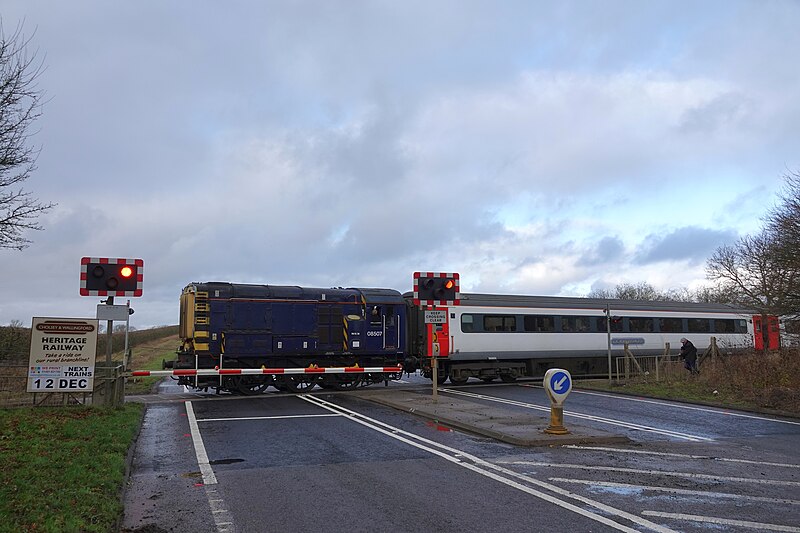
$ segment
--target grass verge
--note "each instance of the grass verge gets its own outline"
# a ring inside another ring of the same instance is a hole
[[[647,379],[639,378],[629,380],[623,383],[610,383],[606,380],[589,380],[576,382],[577,387],[627,393],[666,399],[717,405],[725,407],[776,412],[792,416],[800,416],[800,348],[786,348],[779,351],[770,353],[754,352],[722,356],[714,360],[705,360],[701,366],[699,375],[690,375],[678,365],[678,371],[662,375],[661,381],[655,381],[651,374]]]
[[[127,404],[117,410],[92,407],[26,408],[0,411],[0,504],[0,532],[107,532],[113,530],[122,511],[120,492],[124,479],[127,452],[138,430],[144,406],[137,404]]]

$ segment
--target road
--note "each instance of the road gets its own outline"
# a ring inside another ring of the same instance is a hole
[[[626,434],[633,444],[610,446],[518,447],[450,429],[424,419],[342,393],[300,395],[268,394],[257,397],[203,397],[150,405],[137,448],[126,503],[125,530],[153,533],[160,531],[487,531],[708,531],[800,531],[800,465],[797,449],[800,425],[797,421],[609,394],[574,391],[565,404],[565,423]],[[548,409],[543,389],[526,384],[445,388],[439,392],[525,414]]]

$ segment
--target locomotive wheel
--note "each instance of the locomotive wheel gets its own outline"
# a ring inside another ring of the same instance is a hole
[[[481,377],[480,379],[485,383],[489,383],[493,381],[496,378],[492,377]]]
[[[295,393],[303,393],[311,391],[314,387],[317,380],[316,376],[294,375],[283,375],[283,384],[288,391]]]
[[[457,378],[453,376],[452,371],[449,377],[449,378],[452,385],[462,385],[466,384],[469,378],[467,377],[459,377]]]
[[[361,382],[361,375],[355,375],[350,376],[346,375],[334,375],[329,376],[333,379],[327,383],[337,390],[352,390],[358,388]]]
[[[268,388],[272,381],[266,376],[241,376],[238,380],[237,389],[241,394],[248,395],[254,395],[262,393]]]

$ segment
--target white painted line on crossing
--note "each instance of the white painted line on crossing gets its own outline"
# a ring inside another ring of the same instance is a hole
[[[557,463],[551,463],[528,461],[501,461],[500,464],[507,464],[553,468],[577,469],[595,471],[605,471],[621,473],[629,473],[678,477],[694,479],[748,483],[752,483],[766,485],[789,486],[800,486],[800,482],[768,479],[763,479],[721,476],[688,472],[677,472],[654,470],[635,469],[618,467],[595,466],[589,465]]]
[[[677,438],[694,442],[713,442],[713,439],[696,435],[689,434],[628,422],[570,411],[564,411],[564,416],[570,416],[576,418],[598,422],[605,424],[641,431],[654,433]],[[550,407],[541,406],[534,404],[468,392],[444,388],[438,390],[441,392],[489,401],[507,404],[550,413]]]
[[[751,464],[765,466],[773,466],[783,468],[800,468],[800,464],[791,464],[729,458],[718,457],[714,456],[685,454],[628,449],[620,448],[582,445],[566,445],[561,448],[571,449],[586,450],[607,451],[617,453],[637,454],[684,458],[702,460],[710,460],[724,462]]]
[[[489,462],[478,457],[392,426],[312,395],[300,396],[300,398],[330,411],[343,413],[351,420],[380,433],[442,458],[459,466],[495,480],[521,491],[618,530],[632,533],[636,530],[612,520],[605,516],[589,511],[553,496],[517,482],[508,477],[513,477],[568,498],[574,499],[598,509],[603,512],[632,522],[642,527],[663,533],[668,533],[673,530],[647,520],[643,520],[638,516],[571,492],[549,483],[523,475]]]
[[[764,503],[784,505],[800,505],[800,501],[780,498],[774,498],[707,491],[699,491],[667,487],[653,486],[603,481],[566,478],[550,477],[549,480],[554,482],[580,484],[592,486],[634,490],[641,491],[664,492],[672,494],[678,494],[696,497],[722,498],[735,499]]]
[[[185,406],[198,465],[200,469],[207,498],[216,527],[217,533],[235,533],[236,529],[233,523],[231,514],[227,508],[223,499],[220,498],[216,490],[213,486],[218,484],[217,479],[210,464],[206,450],[199,430],[198,423],[191,401],[186,400]]]
[[[294,415],[272,416],[241,417],[219,418],[212,418],[198,419],[197,423],[210,422],[244,421],[257,420],[277,420],[288,419],[311,418],[333,417],[344,416],[340,414],[306,414],[304,415]]]
[[[675,513],[669,513],[646,510],[642,512],[643,515],[656,517],[707,523],[740,527],[763,530],[797,533],[800,532],[800,527],[744,521],[713,517]]]
[[[199,429],[196,417],[192,405],[191,401],[186,401],[185,405],[192,438],[195,450],[197,460],[202,476],[204,484],[209,485],[217,484],[217,480],[209,461],[207,454]]]

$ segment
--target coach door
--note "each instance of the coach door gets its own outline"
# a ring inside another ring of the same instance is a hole
[[[768,332],[767,336],[768,344],[768,349],[772,350],[776,350],[780,348],[780,330],[779,321],[777,316],[767,316],[767,328]]]
[[[761,315],[754,315],[753,322],[754,346],[756,350],[765,350],[763,349],[774,350],[779,349],[780,345],[780,330],[779,321],[777,316]]]

